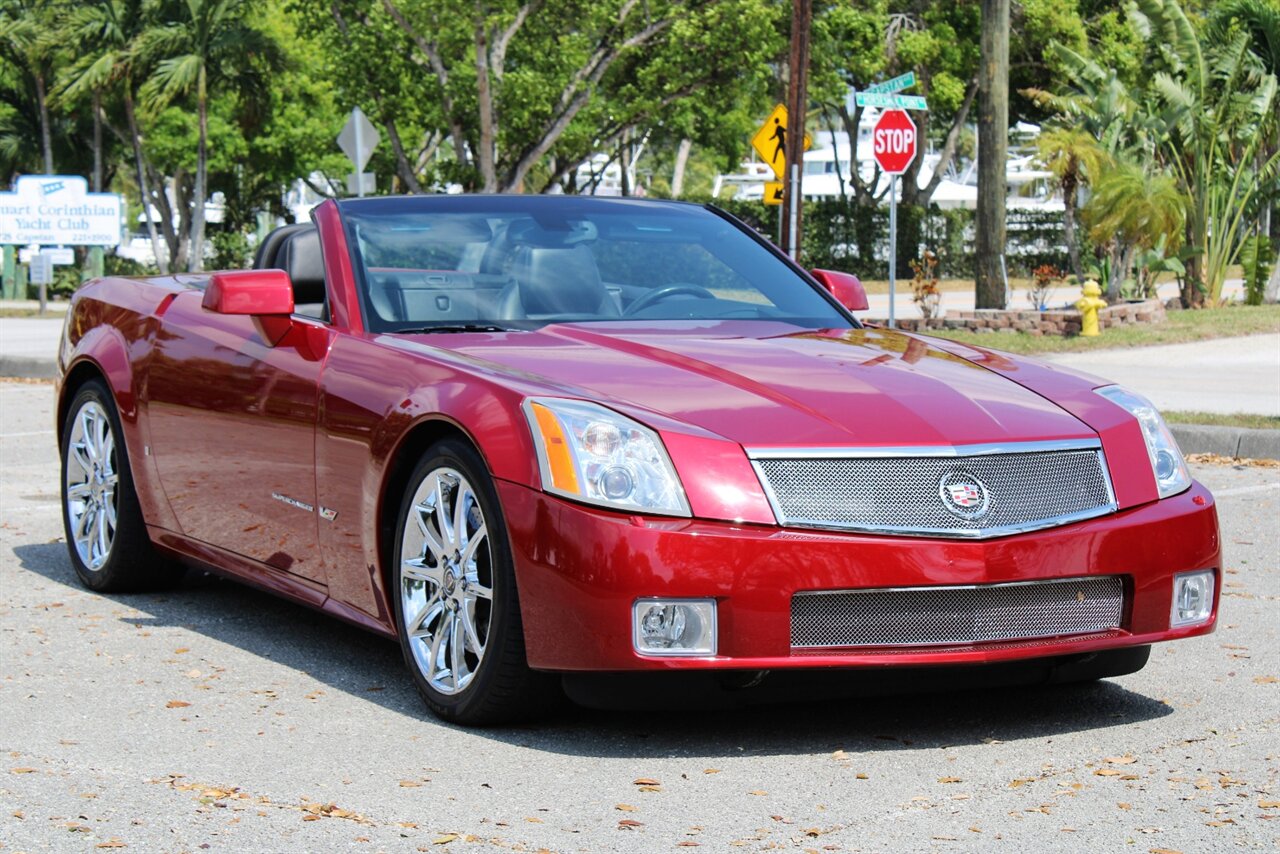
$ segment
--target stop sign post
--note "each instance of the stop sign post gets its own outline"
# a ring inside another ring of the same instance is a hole
[[[905,171],[915,159],[917,151],[917,130],[914,123],[904,110],[885,110],[873,128],[873,155],[881,170],[891,176],[890,197],[889,258],[889,328],[895,328],[895,291],[897,242],[896,237],[896,216],[898,189],[898,176]]]

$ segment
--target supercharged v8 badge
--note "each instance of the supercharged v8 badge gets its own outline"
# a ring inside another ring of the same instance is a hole
[[[952,514],[967,520],[976,520],[985,515],[990,508],[990,495],[986,486],[975,476],[963,470],[956,470],[943,475],[939,483],[939,494],[943,504]]]

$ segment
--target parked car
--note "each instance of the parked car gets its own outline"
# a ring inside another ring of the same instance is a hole
[[[716,208],[669,202],[565,197],[421,196],[326,201],[309,224],[283,227],[264,240],[252,270],[92,282],[76,293],[61,344],[57,418],[67,545],[75,572],[94,591],[130,590],[171,579],[177,560],[206,567],[398,640],[419,693],[439,716],[470,725],[510,720],[539,710],[565,685],[576,698],[647,673],[675,690],[700,674],[726,690],[756,684],[767,673],[1026,662],[1042,679],[1099,678],[1142,668],[1152,643],[1212,632],[1218,603],[1220,548],[1214,499],[1192,479],[1162,418],[1144,398],[1103,381],[1018,357],[858,322],[867,298],[852,275],[802,270],[753,232]]]

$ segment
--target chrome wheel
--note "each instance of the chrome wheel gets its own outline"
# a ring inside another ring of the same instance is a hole
[[[64,494],[70,535],[78,556],[85,567],[92,571],[100,571],[110,555],[117,528],[117,492],[119,476],[115,438],[107,412],[94,400],[86,400],[73,418],[65,468]]]
[[[493,613],[494,562],[485,517],[475,488],[457,469],[439,466],[429,471],[415,489],[402,527],[400,577],[400,593],[406,643],[417,667],[432,689],[444,695],[457,695],[471,684],[485,656]]]

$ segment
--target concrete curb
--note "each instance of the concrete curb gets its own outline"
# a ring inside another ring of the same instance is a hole
[[[1280,429],[1255,429],[1219,426],[1184,424],[1170,424],[1170,428],[1184,454],[1210,453],[1228,457],[1280,460]]]
[[[58,376],[56,359],[48,358],[13,356],[0,356],[0,377],[39,379],[52,379]]]

